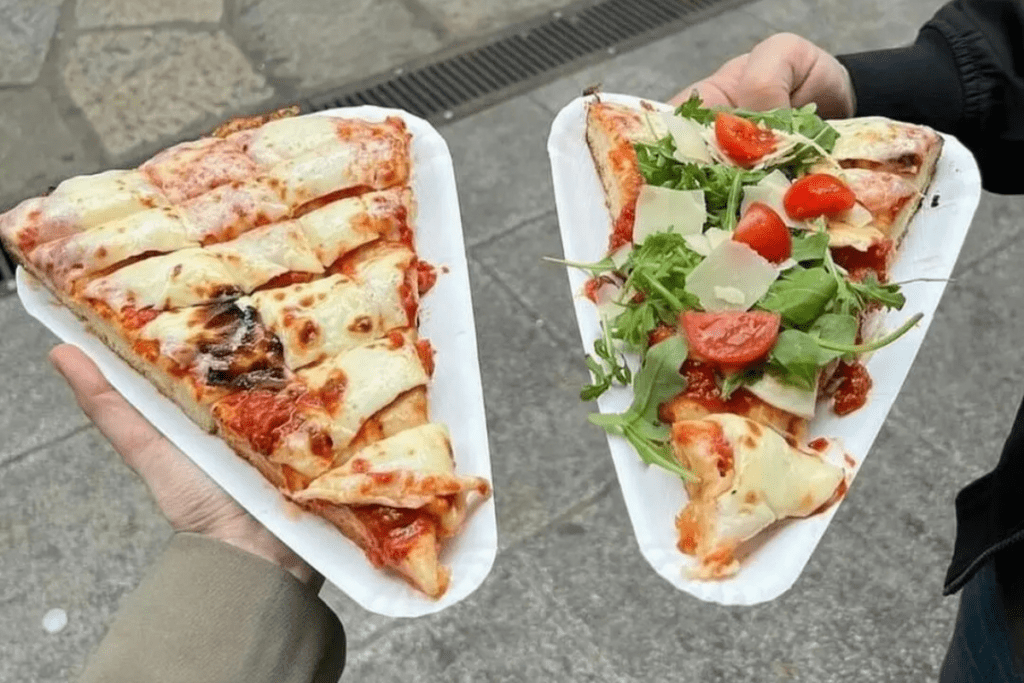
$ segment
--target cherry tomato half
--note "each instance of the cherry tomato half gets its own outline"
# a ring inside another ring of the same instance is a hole
[[[681,316],[681,323],[689,344],[690,357],[729,370],[739,370],[763,359],[773,348],[778,337],[781,317],[778,313],[762,311],[738,311],[706,312],[686,311]]]
[[[746,244],[763,257],[773,263],[780,263],[791,256],[792,250],[792,240],[789,230],[779,215],[769,206],[760,202],[753,202],[740,219],[734,231],[732,239]]]
[[[751,121],[726,112],[719,112],[715,119],[715,132],[718,143],[727,156],[741,166],[751,166],[764,156],[774,150],[777,144],[776,136],[770,131],[759,127]]]
[[[834,214],[851,208],[856,200],[854,192],[837,177],[827,174],[818,173],[804,176],[793,183],[784,195],[783,205],[788,215],[795,220],[801,220]]]

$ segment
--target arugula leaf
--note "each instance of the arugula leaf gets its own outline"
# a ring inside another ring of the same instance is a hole
[[[723,400],[729,400],[735,390],[742,387],[755,382],[763,375],[763,369],[759,367],[755,367],[744,371],[730,374],[723,377],[720,383],[719,388],[720,393]]]
[[[756,306],[765,310],[778,312],[786,323],[799,328],[809,324],[821,315],[838,290],[838,285],[834,277],[823,267],[806,269],[798,266],[788,270],[770,286],[768,291]]]
[[[791,258],[798,262],[814,261],[823,260],[829,244],[829,236],[825,231],[818,232],[806,232],[792,236],[792,249]]]
[[[602,325],[604,337],[594,341],[594,354],[597,358],[587,354],[585,361],[594,378],[594,382],[583,387],[580,393],[581,400],[588,401],[596,399],[615,382],[627,387],[632,378],[632,373],[626,364],[624,356],[616,353],[607,325]]]
[[[695,90],[688,100],[676,108],[674,115],[691,119],[703,125],[708,125],[714,121],[716,112],[708,108],[702,107],[702,100]]]
[[[819,368],[844,354],[841,352],[822,349],[815,337],[805,332],[793,328],[781,332],[775,346],[769,355],[769,365],[781,381],[809,390],[814,388]]]
[[[659,422],[658,411],[660,405],[685,389],[686,380],[679,372],[679,368],[685,360],[688,350],[682,335],[674,335],[650,348],[635,378],[633,402],[628,410],[618,415],[591,414],[588,418],[590,422],[603,428],[610,433],[623,436],[631,443],[643,462],[661,467],[686,479],[695,480],[694,475],[680,465],[673,456],[669,442],[670,432],[667,426]]]
[[[634,382],[634,401],[630,409],[636,413],[640,419],[649,422],[659,422],[658,409],[661,404],[675,396],[686,388],[686,379],[679,373],[679,369],[686,359],[688,351],[686,342],[682,335],[676,334],[656,344],[649,349]]]
[[[755,184],[768,174],[765,170],[755,171],[715,164],[705,165],[692,162],[682,162],[674,158],[675,145],[670,135],[653,144],[634,143],[641,172],[647,184],[680,190],[703,189],[708,215],[705,227],[725,227],[729,230],[736,217],[742,186]]]
[[[874,273],[870,273],[860,282],[850,282],[850,287],[864,303],[875,302],[891,309],[901,310],[905,302],[905,297],[899,290],[899,285],[895,283],[883,284],[879,283]]]
[[[786,158],[785,163],[776,165],[795,175],[822,155],[818,148],[831,153],[839,136],[836,130],[816,114],[816,106],[812,103],[798,109],[780,109],[765,111],[736,110],[734,114],[774,129],[802,135],[812,141],[814,145],[803,143],[797,146]]]

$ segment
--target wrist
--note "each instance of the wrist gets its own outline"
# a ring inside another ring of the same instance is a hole
[[[287,571],[302,583],[318,591],[324,582],[323,577],[265,528],[254,520],[247,518],[218,529],[210,529],[205,535],[233,546],[239,549],[268,561]]]

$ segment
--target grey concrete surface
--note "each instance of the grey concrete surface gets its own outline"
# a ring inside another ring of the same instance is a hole
[[[758,0],[684,31],[597,64],[442,128],[454,158],[468,246],[497,502],[500,548],[493,572],[475,594],[439,615],[398,621],[366,613],[331,585],[321,594],[346,623],[351,655],[344,681],[902,681],[935,679],[951,630],[957,600],[940,597],[955,528],[952,503],[956,490],[993,464],[1024,387],[1024,365],[1012,340],[1023,333],[1016,311],[1024,291],[1018,280],[1024,200],[985,195],[950,286],[899,400],[837,516],[793,589],[772,603],[749,608],[722,608],[678,592],[652,572],[638,551],[601,432],[587,424],[576,393],[585,376],[565,273],[541,258],[561,255],[545,143],[552,115],[587,85],[663,99],[776,30],[795,30],[840,53],[909,41],[940,0],[869,2]],[[308,94],[321,84],[342,82],[566,4],[563,0],[471,3],[460,0],[398,0],[382,3],[257,0],[0,2],[0,48],[0,209],[70,174],[97,171],[207,129],[234,111]],[[51,683],[72,678],[103,635],[120,599],[135,586],[170,533],[142,486],[92,428],[44,357],[54,339],[7,297],[0,304],[0,681]],[[51,636],[41,629],[42,615],[53,606],[68,610],[68,628]],[[392,32],[368,59],[365,37],[386,25]]]

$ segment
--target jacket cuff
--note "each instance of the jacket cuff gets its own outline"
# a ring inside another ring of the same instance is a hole
[[[843,55],[836,57],[849,72],[856,100],[856,116],[885,116],[893,119],[920,122],[947,133],[955,133],[954,127],[962,117],[962,86],[953,58],[944,40],[936,31],[922,30],[915,45],[907,47]]]
[[[345,662],[345,637],[340,621],[314,591],[279,566],[227,544],[192,533],[176,534],[137,589],[126,599],[103,641],[88,663],[81,682],[116,681],[170,683],[235,681],[297,683],[338,680]]]

